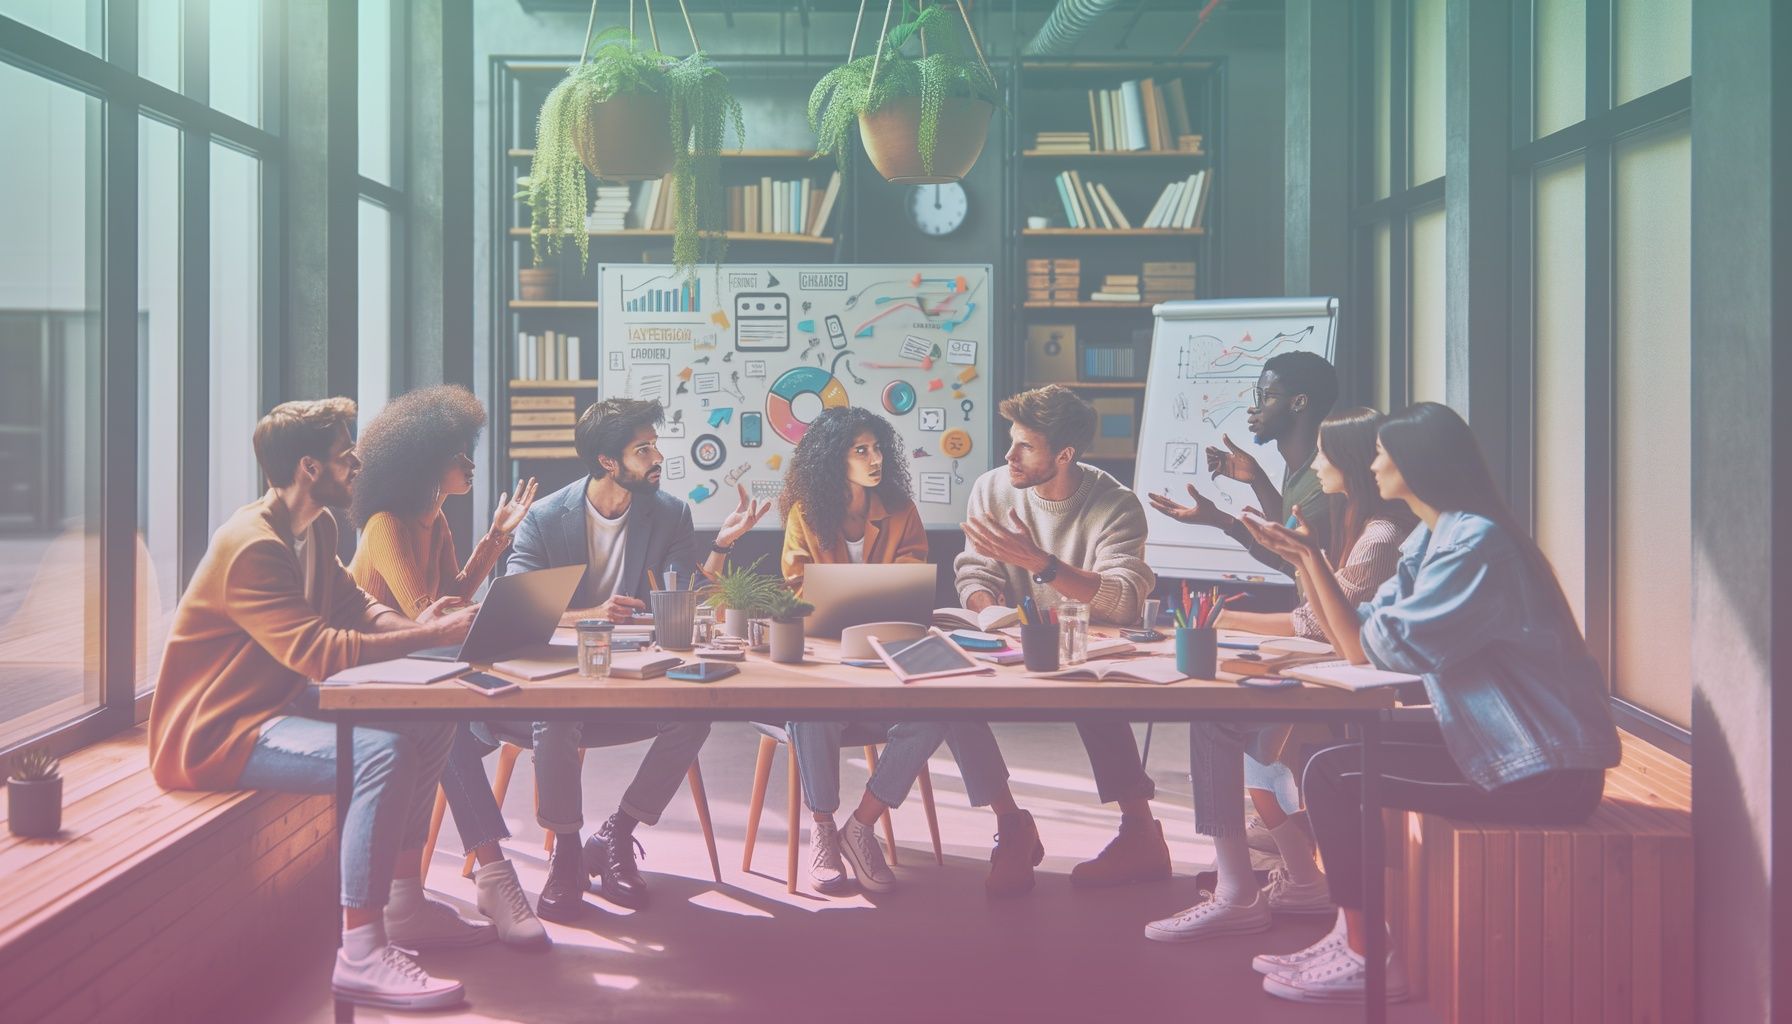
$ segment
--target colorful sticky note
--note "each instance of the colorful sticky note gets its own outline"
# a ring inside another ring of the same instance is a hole
[[[781,468],[782,457],[778,454],[773,454],[767,458],[765,464],[767,468],[775,471]]]
[[[936,391],[941,390],[944,386],[943,381],[938,378],[929,379],[927,386],[929,391]]]
[[[723,329],[727,329],[732,325],[725,311],[718,309],[711,314],[710,320]]]
[[[960,384],[968,383],[973,380],[978,376],[977,371],[975,366],[968,366],[956,376]]]
[[[692,378],[693,372],[693,368],[688,366],[681,369],[678,374],[678,378],[682,381],[688,381]]]
[[[733,407],[719,407],[711,410],[707,421],[712,428],[719,427],[732,421]]]

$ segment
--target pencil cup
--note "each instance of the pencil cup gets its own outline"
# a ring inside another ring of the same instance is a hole
[[[1178,670],[1187,676],[1202,679],[1213,679],[1217,674],[1217,628],[1177,628],[1174,635],[1176,664]]]
[[[1024,666],[1030,672],[1048,672],[1058,670],[1060,662],[1060,626],[1049,623],[1021,625],[1020,630]]]
[[[690,590],[655,590],[650,593],[657,642],[664,649],[681,651],[693,649],[693,630],[698,594]]]

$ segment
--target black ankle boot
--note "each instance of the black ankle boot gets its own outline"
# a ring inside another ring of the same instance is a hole
[[[620,906],[638,910],[646,908],[650,900],[647,886],[636,865],[637,850],[644,856],[644,850],[630,832],[619,832],[617,816],[611,816],[585,844],[585,865],[588,873],[601,879],[599,891],[604,898]]]
[[[557,834],[555,847],[551,856],[548,876],[538,901],[537,912],[542,919],[562,923],[576,920],[585,910],[586,873],[584,869],[581,845],[577,833]]]

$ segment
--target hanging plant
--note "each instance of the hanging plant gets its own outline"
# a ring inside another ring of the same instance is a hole
[[[674,264],[681,273],[688,273],[706,254],[719,263],[726,240],[721,233],[723,209],[718,157],[729,128],[744,146],[744,120],[725,76],[699,49],[679,60],[639,45],[631,30],[618,26],[589,39],[585,57],[547,97],[538,116],[536,146],[525,193],[531,208],[531,248],[536,264],[561,250],[568,236],[575,240],[583,268],[590,255],[585,220],[589,205],[586,172],[608,181],[650,180],[671,173]]]
[[[832,153],[843,171],[850,165],[850,133],[857,124],[868,157],[886,180],[909,183],[957,181],[976,163],[986,141],[990,117],[1000,102],[1000,91],[967,19],[963,21],[976,57],[963,55],[956,21],[945,7],[912,7],[903,0],[902,20],[893,29],[889,25],[895,0],[888,0],[883,31],[874,54],[855,58],[825,74],[812,91],[808,107],[809,122],[817,137],[817,155]],[[911,57],[902,51],[912,41],[920,44],[920,57]]]

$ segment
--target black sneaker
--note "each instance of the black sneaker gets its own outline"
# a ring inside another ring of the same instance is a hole
[[[606,899],[620,906],[636,910],[645,909],[649,903],[649,892],[636,864],[636,853],[645,856],[644,848],[631,834],[625,837],[617,835],[616,818],[612,815],[584,845],[584,869],[589,875],[599,879],[598,892]]]

